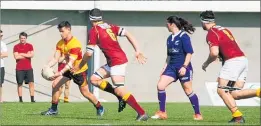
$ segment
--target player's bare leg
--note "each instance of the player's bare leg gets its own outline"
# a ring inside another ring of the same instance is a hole
[[[29,89],[31,98],[31,102],[35,102],[34,97],[34,83],[33,82],[29,82]]]
[[[104,113],[104,109],[100,102],[98,100],[89,90],[88,85],[86,79],[83,84],[80,86],[79,85],[79,89],[81,93],[81,94],[91,102],[97,110],[97,114],[98,116],[102,116]]]
[[[230,92],[224,89],[220,88],[219,89],[218,87],[217,92],[224,102],[230,111],[231,111],[233,118],[230,122],[243,123],[245,122],[243,116],[242,118],[242,113],[239,111],[237,106],[236,105],[235,99],[233,97]],[[229,82],[229,80],[224,80],[226,79],[219,78],[218,85],[220,87],[228,86]]]
[[[105,80],[106,78],[110,77],[110,73],[106,71],[102,66],[101,68],[100,68],[92,75],[90,80],[93,85],[99,88],[104,91],[108,92],[114,95],[118,98],[119,102],[118,112],[124,111],[122,110],[126,107],[126,103],[122,100],[122,97],[118,96],[115,92],[113,87],[109,82]]]
[[[158,82],[157,87],[158,93],[159,107],[159,111],[156,112],[154,116],[150,117],[153,119],[167,119],[166,104],[166,94],[165,90],[168,86],[169,85],[174,81],[174,78],[169,76],[163,75],[162,74]]]
[[[124,86],[125,78],[124,76],[115,75],[111,76],[111,77],[113,84],[114,88],[115,86],[115,92],[118,96],[122,97],[123,100],[135,110],[138,114],[138,115],[136,119],[138,121],[147,121],[149,117],[148,116],[145,112],[143,108],[139,105],[134,97],[130,92],[126,90]]]
[[[70,81],[68,81],[65,83],[64,94],[64,103],[68,103],[69,102],[69,98],[70,84],[71,84]]]
[[[61,86],[66,83],[69,79],[69,78],[62,76],[57,77],[53,82],[52,85],[52,103],[51,108],[48,109],[48,110],[41,113],[43,115],[56,115],[58,114],[58,110],[57,110],[59,99],[60,93],[59,91]]]
[[[192,81],[188,81],[188,82],[181,83],[183,89],[185,93],[188,97],[190,101],[195,113],[194,116],[194,120],[203,120],[203,118],[200,112],[199,102],[198,99],[197,95],[193,92],[192,85]]]
[[[62,85],[59,90],[60,93],[59,100],[62,100],[62,96],[64,85]]]
[[[232,92],[231,93],[231,94],[235,100],[245,99],[255,97],[260,97],[260,88],[256,89],[250,89],[236,90]],[[243,81],[238,81],[236,82],[234,87],[242,89],[244,87],[244,83],[246,82]]]

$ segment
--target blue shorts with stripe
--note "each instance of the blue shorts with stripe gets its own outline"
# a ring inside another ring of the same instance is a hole
[[[184,76],[180,76],[179,73],[180,67],[175,67],[174,65],[170,65],[168,64],[165,70],[162,74],[163,75],[164,75],[174,78],[174,82],[175,82],[179,79],[180,82],[182,83],[187,82],[192,80],[193,75],[193,71],[192,66],[189,65],[186,69],[187,69],[185,74]]]

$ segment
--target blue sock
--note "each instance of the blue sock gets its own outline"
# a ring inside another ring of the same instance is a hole
[[[166,100],[166,94],[165,90],[158,90],[158,97],[160,109],[160,111],[165,112]]]
[[[189,98],[195,113],[196,114],[200,114],[199,104],[197,95],[192,92],[192,93],[188,95]]]

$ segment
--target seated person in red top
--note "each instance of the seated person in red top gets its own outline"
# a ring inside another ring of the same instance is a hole
[[[20,43],[16,44],[13,49],[14,59],[15,57],[16,63],[16,79],[18,86],[17,91],[18,89],[19,102],[23,102],[22,97],[22,85],[24,81],[26,83],[24,84],[29,84],[30,95],[31,97],[31,102],[35,102],[34,97],[34,76],[32,67],[31,63],[31,59],[34,55],[33,47],[32,44],[28,43],[27,40],[27,35],[25,32],[21,32],[19,36]]]

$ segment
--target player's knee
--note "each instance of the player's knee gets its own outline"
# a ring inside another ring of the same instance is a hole
[[[92,75],[90,79],[90,82],[95,85],[98,85],[98,81],[100,80],[102,80],[94,75]]]
[[[193,92],[192,89],[188,88],[184,89],[185,94],[188,95],[192,93]]]
[[[240,100],[240,95],[237,91],[233,91],[231,94],[234,99],[236,100]]]
[[[217,88],[217,92],[219,96],[221,96],[226,93],[224,89],[220,88]]]
[[[158,90],[165,90],[166,87],[163,85],[158,84],[157,87]]]
[[[193,92],[192,87],[188,87],[184,86],[183,88],[186,95],[188,95],[192,93]]]

